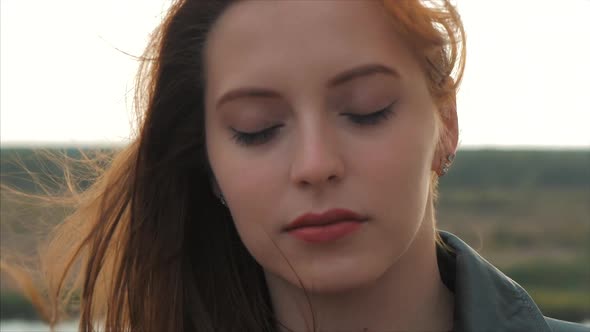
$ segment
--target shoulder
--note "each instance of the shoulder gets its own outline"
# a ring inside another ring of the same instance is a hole
[[[587,327],[581,324],[574,323],[560,320],[548,317],[545,317],[545,320],[553,332],[590,332],[590,327]]]
[[[455,327],[457,331],[492,331],[517,332],[524,331],[547,332],[590,332],[590,328],[580,324],[563,321],[544,316],[542,312],[526,290],[487,261],[460,239],[451,233],[438,231],[445,245],[452,251],[448,251],[440,246],[437,247],[437,256],[442,282],[454,293],[455,305]]]

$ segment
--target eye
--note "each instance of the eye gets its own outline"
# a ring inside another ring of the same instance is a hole
[[[361,114],[347,113],[341,114],[346,116],[354,123],[360,125],[375,125],[388,118],[394,114],[393,106],[394,106],[396,102],[394,102],[385,108],[369,114],[365,114],[361,115]]]
[[[269,141],[277,132],[279,128],[284,125],[275,125],[277,126],[270,127],[257,132],[250,132],[252,133],[238,131],[232,128],[231,129],[233,132],[233,138],[238,144],[248,146],[258,145],[263,144]]]

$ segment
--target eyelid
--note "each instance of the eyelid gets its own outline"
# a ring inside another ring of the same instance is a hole
[[[394,107],[397,102],[397,100],[384,108],[374,112],[366,114],[350,113],[342,113],[341,115],[348,117],[350,121],[352,121],[356,125],[364,126],[367,125],[376,125],[383,121],[388,119],[390,116],[394,115]]]
[[[376,111],[369,113],[355,113],[353,112],[341,113],[341,115],[345,115],[362,116],[369,116],[374,115],[380,112],[382,112],[391,108],[397,104],[398,100],[396,100],[386,106]]]
[[[256,131],[250,132],[240,131],[234,128],[230,127],[230,128],[233,132],[237,134],[252,135],[258,134],[275,129],[284,126],[283,124],[278,124],[273,126],[272,126]]]
[[[369,113],[355,113],[353,112],[341,113],[341,115],[346,116],[350,116],[362,118],[360,117],[369,117],[373,116],[392,110],[392,108],[396,105],[397,101],[397,100],[390,104],[376,111]]]
[[[273,137],[276,133],[278,129],[284,126],[283,124],[279,124],[254,132],[242,132],[237,130],[233,128],[230,128],[233,133],[232,137],[238,144],[246,146],[250,146],[255,145],[262,144]]]

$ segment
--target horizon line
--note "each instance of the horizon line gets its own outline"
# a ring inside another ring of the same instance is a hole
[[[114,142],[37,142],[33,141],[27,142],[20,142],[0,142],[0,149],[42,149],[47,148],[51,149],[68,148],[123,148],[131,143],[122,141]],[[590,151],[590,144],[586,145],[539,145],[517,144],[512,145],[476,144],[468,145],[459,146],[457,150],[542,150],[567,150]]]

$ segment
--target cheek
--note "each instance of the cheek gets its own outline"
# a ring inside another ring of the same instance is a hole
[[[227,200],[236,229],[242,242],[252,257],[263,266],[272,270],[277,269],[283,259],[277,243],[277,233],[281,226],[281,208],[280,203],[283,191],[279,182],[277,166],[270,163],[249,162],[247,168],[231,167],[231,175],[224,184],[227,191]]]
[[[262,221],[260,218],[262,213],[266,213],[270,210],[269,206],[273,204],[271,198],[276,192],[279,179],[277,177],[278,170],[276,163],[266,162],[252,158],[248,158],[240,157],[242,153],[232,151],[233,147],[226,147],[218,167],[214,168],[219,185],[229,205],[232,209],[236,223],[249,222],[256,220]]]
[[[272,246],[268,232],[274,232],[273,227],[277,227],[278,213],[279,208],[276,204],[281,194],[281,167],[275,162],[271,162],[268,157],[262,158],[238,146],[226,138],[212,137],[209,153],[210,160],[220,188],[229,206],[237,230],[242,240],[252,255],[256,257],[263,254],[262,249]]]
[[[219,125],[212,123],[207,123],[208,128],[207,133],[207,148],[209,160],[219,186],[227,202],[234,206],[251,204],[255,204],[253,207],[261,200],[259,195],[253,195],[253,193],[261,194],[269,187],[265,185],[276,183],[276,178],[277,168],[268,155],[261,153],[260,154],[249,148],[240,146],[233,141],[232,134],[229,130]]]
[[[372,194],[371,200],[374,200],[390,214],[401,221],[414,220],[421,220],[428,196],[430,179],[430,169],[434,148],[434,117],[430,118],[426,116],[413,116],[415,117],[400,118],[394,129],[386,133],[376,146],[365,150],[362,160],[363,173],[367,176]]]

